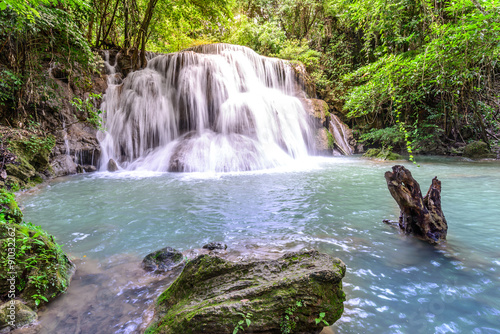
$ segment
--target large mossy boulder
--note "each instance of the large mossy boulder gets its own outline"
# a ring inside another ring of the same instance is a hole
[[[325,324],[315,322],[323,312],[325,321],[332,324],[339,319],[343,311],[344,294],[341,281],[344,276],[346,268],[342,260],[314,251],[291,252],[276,260],[233,262],[226,260],[214,253],[202,255],[187,263],[182,273],[172,285],[158,297],[155,312],[155,316],[146,333],[155,333],[184,334],[193,333],[216,334],[231,333],[244,317],[251,319],[251,324],[246,331],[256,333],[282,333],[284,329],[293,329],[293,333],[319,333]]]
[[[0,246],[0,257],[2,261],[0,268],[0,303],[6,302],[14,296],[25,301],[28,307],[35,308],[53,299],[66,290],[76,268],[56,242],[53,237],[39,227],[23,222],[23,216],[12,194],[0,188]]]
[[[25,301],[27,306],[35,308],[46,303],[66,291],[72,276],[75,270],[75,266],[55,242],[53,237],[39,228],[28,223],[17,224],[12,222],[0,221],[0,244],[5,245],[0,250],[0,257],[5,260],[0,268],[0,298],[6,298],[11,290],[11,285],[8,279],[14,276],[15,296]]]
[[[466,157],[473,159],[494,158],[495,158],[495,156],[490,150],[485,142],[481,141],[474,141],[464,147],[463,156]]]

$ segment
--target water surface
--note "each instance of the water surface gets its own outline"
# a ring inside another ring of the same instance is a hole
[[[347,297],[344,315],[332,328],[335,333],[500,333],[500,247],[498,242],[500,233],[500,166],[499,162],[475,162],[450,159],[420,159],[421,168],[405,162],[425,193],[434,175],[442,181],[442,206],[449,225],[447,243],[436,247],[403,235],[393,227],[382,223],[383,218],[397,220],[399,211],[387,188],[383,174],[395,163],[350,158],[317,158],[309,166],[261,172],[217,174],[140,173],[136,172],[87,174],[58,179],[33,194],[20,197],[25,217],[52,233],[70,254],[102,269],[123,262],[123,257],[131,258],[129,268],[135,273],[143,256],[162,247],[171,246],[182,251],[200,247],[209,241],[223,241],[231,248],[263,249],[277,253],[299,248],[315,248],[340,258],[346,263],[348,270],[343,282]],[[149,305],[146,299],[154,295],[151,288],[141,302],[131,297],[120,301],[132,307],[121,316],[104,322],[100,317],[89,315],[85,321],[92,322],[104,333],[133,333],[139,330],[141,319],[139,308]],[[98,280],[90,282],[99,290],[109,284]],[[71,323],[60,322],[59,332],[71,327]],[[130,284],[126,279],[116,281],[115,287]],[[63,300],[71,296],[74,281]],[[120,273],[127,274],[126,266],[121,266]],[[145,289],[146,283],[135,289]],[[129,327],[134,318],[136,325]]]

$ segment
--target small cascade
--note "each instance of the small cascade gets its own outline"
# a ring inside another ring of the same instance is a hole
[[[352,136],[352,132],[336,115],[332,114],[330,116],[330,132],[334,138],[335,146],[343,155],[351,155],[355,152],[353,146],[349,142],[349,140]]]
[[[277,167],[307,156],[313,145],[313,132],[307,115],[298,97],[305,95],[289,63],[283,60],[259,56],[249,48],[225,44],[201,45],[178,53],[156,56],[149,61],[147,68],[129,74],[123,81],[117,76],[115,66],[109,64],[109,53],[104,59],[109,72],[107,89],[101,109],[105,110],[104,128],[108,131],[99,136],[102,149],[101,169],[105,169],[109,160],[113,159],[122,169],[135,170],[198,172],[212,171],[217,172],[254,170]]]
[[[63,127],[64,135],[63,137],[64,141],[65,153],[68,157],[70,154],[70,150],[68,137],[68,133],[66,127],[65,121],[63,120]]]

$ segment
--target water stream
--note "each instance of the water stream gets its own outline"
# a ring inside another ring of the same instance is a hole
[[[144,255],[168,245],[182,251],[200,247],[209,241],[223,241],[232,249],[244,249],[250,252],[271,252],[277,254],[293,249],[314,248],[341,258],[349,268],[343,283],[347,298],[344,315],[331,329],[337,333],[500,333],[500,204],[500,164],[496,162],[474,162],[451,159],[419,159],[420,167],[406,164],[425,191],[436,174],[442,182],[442,204],[449,226],[447,243],[435,247],[400,234],[397,229],[382,223],[382,219],[397,219],[399,211],[388,191],[383,175],[393,163],[366,160],[354,157],[311,158],[296,167],[237,173],[190,173],[186,174],[132,171],[94,173],[57,179],[33,193],[20,197],[26,218],[48,230],[77,261],[78,270],[68,292],[42,312],[37,333],[81,333],[137,333],[149,313],[145,311],[169,280],[161,281],[142,273],[139,264]]]

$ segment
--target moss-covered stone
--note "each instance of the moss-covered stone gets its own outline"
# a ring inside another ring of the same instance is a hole
[[[32,309],[25,305],[19,300],[10,300],[0,306],[0,330],[10,327],[12,329],[24,326],[32,323],[38,318],[36,313]]]
[[[8,192],[4,189],[0,189],[0,214],[4,214],[4,220],[8,221],[12,221],[18,224],[22,222],[23,215],[16,202],[13,194]]]
[[[3,179],[3,186],[9,189],[17,190],[21,188],[28,188],[44,181],[40,174],[47,172],[50,168],[49,163],[49,158],[51,151],[55,144],[55,138],[51,135],[45,136],[25,130],[15,129],[6,130],[3,126],[1,135],[8,149],[15,157],[15,163],[9,163],[5,165],[5,170],[8,176]]]
[[[490,150],[488,146],[485,142],[481,141],[475,141],[465,146],[464,150],[463,151],[463,156],[473,159],[492,158],[496,157],[495,156]]]
[[[142,264],[143,268],[148,271],[152,271],[157,273],[166,271],[170,270],[179,265],[183,264],[183,257],[182,253],[177,250],[170,247],[166,247],[164,248],[149,254],[143,259]]]
[[[400,160],[404,158],[401,155],[397,154],[386,148],[381,149],[377,148],[372,148],[367,151],[367,152],[363,154],[364,157],[375,158],[383,160]]]
[[[0,301],[6,301],[12,293],[17,298],[24,300],[29,307],[35,308],[53,299],[66,290],[76,268],[67,256],[55,242],[53,237],[39,227],[34,226],[30,223],[18,222],[23,218],[16,204],[11,204],[9,210],[13,210],[14,214],[5,214],[0,221],[0,257],[2,261],[0,265]],[[11,289],[13,279],[15,291]],[[1,193],[7,198],[3,189]]]
[[[294,310],[291,318],[296,332],[319,333],[323,326],[314,321],[323,311],[326,315],[324,319],[331,324],[340,318],[343,311],[344,294],[341,280],[345,273],[345,265],[341,260],[313,251],[289,253],[281,258],[274,260],[234,263],[226,260],[215,254],[202,255],[187,263],[181,275],[167,290],[160,295],[157,301],[155,316],[146,333],[219,333],[232,333],[235,327],[242,318],[242,314],[252,313],[250,330],[257,333],[281,333],[280,325],[288,311]],[[302,307],[296,307],[297,300],[301,302]]]

